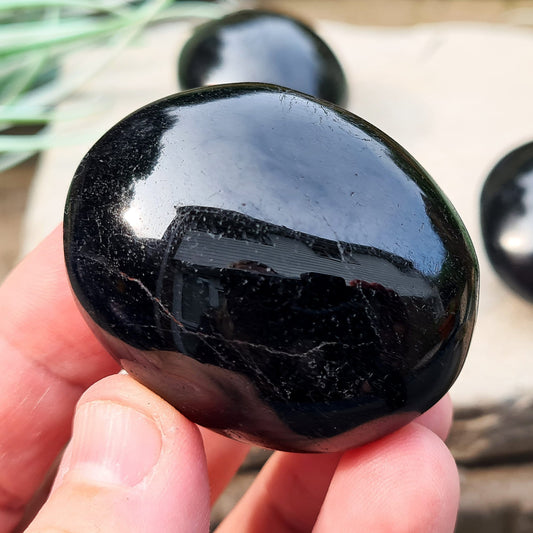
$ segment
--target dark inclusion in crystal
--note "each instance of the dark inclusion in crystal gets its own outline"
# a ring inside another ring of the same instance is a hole
[[[248,82],[263,82],[284,86],[342,105],[346,102],[347,93],[346,80],[339,62],[329,47],[311,28],[289,16],[261,10],[245,10],[230,14],[220,19],[211,21],[198,27],[182,49],[178,64],[178,74],[180,86],[185,89],[223,83]]]
[[[481,224],[484,241],[488,256],[496,271],[507,284],[523,297],[533,301],[533,141],[514,150],[501,159],[488,175],[483,188],[481,198]]]
[[[191,420],[230,436],[274,448],[297,451],[335,451],[368,442],[400,427],[434,404],[448,390],[461,369],[470,342],[477,305],[478,269],[470,239],[451,205],[415,160],[384,133],[345,110],[279,87],[257,84],[239,84],[188,91],[150,104],[121,121],[98,141],[81,163],[70,189],[65,218],[66,264],[75,295],[98,336],[129,373],[173,404]]]

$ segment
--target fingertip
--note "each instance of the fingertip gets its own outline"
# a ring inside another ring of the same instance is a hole
[[[415,422],[429,429],[444,441],[445,441],[450,431],[453,420],[453,406],[451,398],[449,394],[446,394],[443,398],[432,407],[417,418]]]
[[[429,429],[414,423],[378,441],[345,453],[335,473],[315,528],[316,533],[339,530],[383,532],[436,533],[451,533],[454,529],[459,499],[459,480],[456,466],[452,456],[441,439]]]
[[[201,466],[202,475],[194,481],[195,485],[199,480],[207,487],[206,460],[202,437],[198,427],[187,419],[178,411],[159,396],[126,374],[116,374],[102,379],[89,388],[81,397],[77,406],[77,413],[84,409],[89,405],[107,403],[127,407],[150,421],[152,425],[156,426],[161,440],[161,453],[157,463],[158,468],[175,468],[173,461],[189,462],[193,467]],[[197,469],[188,467],[183,470],[182,475],[198,474]],[[139,451],[145,451],[145,446],[140,446]]]

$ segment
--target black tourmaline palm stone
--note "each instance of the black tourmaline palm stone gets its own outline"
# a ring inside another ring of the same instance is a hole
[[[463,365],[472,333],[477,308],[478,268],[472,244],[453,207],[416,161],[384,133],[343,109],[279,87],[257,84],[239,84],[191,90],[150,104],[122,120],[95,144],[76,171],[67,202],[64,229],[66,264],[75,295],[99,338],[130,374],[162,396],[194,422],[235,438],[272,448],[295,451],[337,451],[368,442],[400,427],[434,404],[451,386]]]
[[[178,79],[182,89],[189,89],[213,84],[243,82],[256,82],[271,83],[291,88],[343,106],[347,98],[347,84],[343,71],[336,57],[324,41],[308,26],[289,16],[262,10],[245,10],[230,14],[220,19],[208,22],[198,27],[182,49],[178,63]]]

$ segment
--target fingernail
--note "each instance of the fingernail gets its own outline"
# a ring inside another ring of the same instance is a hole
[[[75,414],[72,442],[72,453],[67,475],[76,475],[85,481],[100,484],[108,484],[131,487],[143,480],[152,470],[160,456],[162,443],[160,430],[152,419],[129,407],[108,401],[93,401],[80,406]]]

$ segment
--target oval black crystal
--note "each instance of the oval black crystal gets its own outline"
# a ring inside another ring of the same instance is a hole
[[[64,231],[66,264],[75,295],[99,337],[130,374],[165,398],[193,421],[227,435],[267,447],[297,451],[336,451],[369,441],[402,426],[439,400],[457,377],[468,349],[476,313],[478,269],[471,242],[457,214],[427,174],[405,150],[372,125],[340,108],[280,87],[256,84],[239,84],[188,91],[150,104],[122,120],[97,142],[78,167],[67,200]]]
[[[347,93],[346,80],[339,62],[329,47],[310,27],[287,15],[261,10],[245,10],[230,14],[220,19],[208,22],[198,27],[182,49],[178,64],[178,77],[181,88],[187,89],[216,84],[242,82],[264,82],[288,87],[341,105],[345,104]]]
[[[533,141],[517,148],[509,153],[498,162],[488,175],[483,187],[480,204],[481,225],[484,242],[488,256],[495,270],[508,285],[524,298],[533,301]]]

